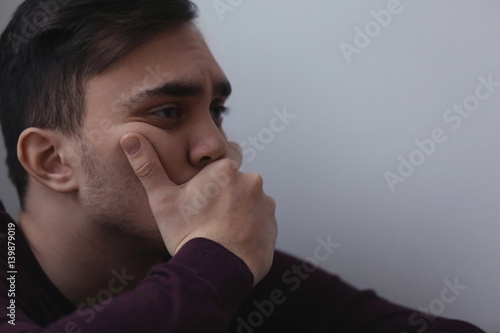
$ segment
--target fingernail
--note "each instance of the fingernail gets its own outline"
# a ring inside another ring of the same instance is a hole
[[[132,157],[136,155],[141,149],[141,144],[137,137],[129,137],[122,141],[122,146],[130,157]]]

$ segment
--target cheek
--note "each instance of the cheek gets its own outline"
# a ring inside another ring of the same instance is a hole
[[[170,179],[177,184],[181,184],[187,181],[194,175],[194,171],[191,169],[187,158],[188,154],[186,149],[182,143],[174,141],[155,141],[151,140],[151,142],[165,171]]]
[[[120,145],[121,137],[128,133],[136,133],[141,135],[149,141],[156,153],[164,169],[171,180],[177,184],[181,184],[193,177],[194,173],[188,162],[188,156],[187,139],[183,137],[182,132],[172,133],[148,124],[140,122],[133,122],[125,125],[113,133],[114,138],[111,140],[114,142],[113,147],[109,147],[109,152],[113,151],[116,159],[118,155],[122,161],[128,165],[128,161]]]
[[[85,126],[84,130],[84,134],[88,143],[91,145],[94,150],[98,150],[103,148],[103,146],[107,146],[113,138],[119,131],[119,127],[115,124],[114,124],[112,120],[108,118],[102,118],[91,123]]]
[[[192,139],[190,135],[195,129],[189,128],[185,128],[181,131],[177,132],[177,134],[170,134],[163,131],[158,132],[142,133],[142,134],[153,146],[159,158],[162,165],[170,179],[175,183],[179,185],[186,183],[200,172],[201,168],[200,166],[192,163],[191,146]],[[220,131],[226,141],[227,141],[227,137],[224,131]]]

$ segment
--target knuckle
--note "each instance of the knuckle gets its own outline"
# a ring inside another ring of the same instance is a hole
[[[263,179],[261,175],[256,173],[251,173],[247,175],[248,178],[250,183],[254,189],[262,189],[263,187]]]
[[[223,159],[225,160],[221,160],[221,168],[226,171],[229,172],[233,172],[237,169],[235,161],[230,159]]]
[[[269,235],[270,239],[269,239],[272,243],[273,247],[274,246],[278,235],[278,228],[277,223],[275,223],[272,225],[272,229]]]
[[[269,196],[268,197],[268,203],[271,210],[274,211],[276,210],[277,204],[274,198]]]
[[[146,160],[133,169],[134,170],[137,176],[142,179],[150,177],[155,169],[155,162],[151,160]]]
[[[228,149],[227,158],[231,160],[235,168],[239,168],[241,164],[242,160],[242,149],[237,143],[233,142],[229,142],[228,147]]]

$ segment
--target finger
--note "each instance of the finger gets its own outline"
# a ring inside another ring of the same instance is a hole
[[[229,142],[228,145],[228,151],[225,157],[233,161],[233,166],[234,164],[235,169],[239,169],[241,167],[242,161],[242,150],[240,146],[235,142]]]
[[[123,135],[120,142],[121,146],[124,151],[133,170],[142,183],[147,193],[150,200],[158,193],[164,193],[165,189],[169,187],[178,187],[168,176],[161,163],[155,150],[149,141],[139,134],[130,134]]]

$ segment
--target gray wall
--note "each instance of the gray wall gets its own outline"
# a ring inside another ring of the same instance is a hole
[[[8,178],[8,173],[7,168],[4,162],[6,157],[6,152],[2,135],[0,139],[0,199],[6,207],[9,213],[15,217],[17,217],[19,209],[19,204],[16,192],[14,187]],[[15,0],[1,0],[0,7],[0,29],[2,32],[7,24],[16,8],[23,1]],[[1,134],[1,127],[0,132]]]
[[[500,330],[498,315],[500,265],[497,257],[500,252],[499,196],[500,192],[498,135],[500,87],[475,89],[485,78],[500,82],[499,2],[482,0],[401,0],[398,7],[395,1],[257,0],[198,0],[201,13],[199,25],[236,90],[229,104],[233,113],[226,119],[225,126],[232,139],[245,145],[244,170],[263,174],[267,192],[277,199],[280,228],[278,246],[301,257],[313,257],[318,237],[341,244],[328,259],[320,264],[360,288],[373,288],[386,298],[416,308],[427,308],[446,316],[472,321],[491,333]],[[17,210],[12,189],[7,183],[2,165],[1,196],[13,214]],[[466,286],[452,302],[445,303],[440,294],[447,286],[446,280]],[[278,127],[269,125],[277,112],[285,110],[296,117]],[[392,9],[390,22],[377,23],[372,12],[388,8]],[[6,5],[18,1],[3,1],[1,11],[3,25],[12,9]],[[455,105],[465,104],[470,111],[453,111]],[[215,5],[226,4],[224,13],[217,12]],[[389,173],[395,183],[392,189],[386,178]],[[357,28],[368,31],[369,36],[359,35]],[[347,58],[342,49],[354,52]],[[254,147],[249,137],[257,137]]]

